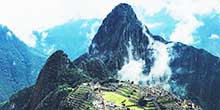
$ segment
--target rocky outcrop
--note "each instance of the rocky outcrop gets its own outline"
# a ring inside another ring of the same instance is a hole
[[[148,51],[147,52],[147,47],[149,42],[148,38],[143,32],[143,26],[141,22],[137,19],[136,15],[130,5],[126,4],[121,4],[117,6],[116,6],[112,11],[103,21],[103,22],[94,38],[91,45],[89,49],[89,54],[93,56],[98,56],[102,58],[102,59],[107,65],[110,70],[116,70],[121,69],[121,68],[124,64],[124,57],[128,57],[128,51],[129,43],[130,41],[134,48],[133,51],[133,55],[135,54],[136,59],[143,58],[144,58]]]
[[[64,51],[56,51],[54,54],[49,57],[46,63],[40,73],[35,86],[34,90],[33,95],[29,103],[27,108],[32,109],[32,110],[40,103],[42,99],[52,91],[58,87],[58,80],[60,75],[67,70],[70,64],[70,60],[68,59],[67,55],[62,52]]]

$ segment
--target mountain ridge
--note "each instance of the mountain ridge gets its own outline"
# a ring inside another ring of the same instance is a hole
[[[17,38],[15,34],[7,27],[3,25],[0,25],[0,74],[1,72],[0,77],[1,78],[0,85],[0,102],[7,100],[12,94],[25,87],[32,85],[35,81],[37,75],[36,75],[39,71],[42,65],[45,58],[34,53],[35,49],[34,51]]]

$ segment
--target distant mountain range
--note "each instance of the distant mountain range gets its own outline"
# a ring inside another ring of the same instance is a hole
[[[9,98],[12,94],[25,87],[29,87],[31,85],[35,83],[35,80],[46,59],[46,56],[44,56],[34,49],[31,48],[26,45],[17,38],[12,31],[7,28],[6,26],[0,25],[0,80],[0,102],[4,101]]]
[[[63,50],[68,54],[71,59],[75,59],[76,58],[85,52],[88,51],[88,46],[90,45],[91,41],[91,40],[94,36],[97,30],[101,23],[101,21],[97,19],[84,19],[86,20],[81,19],[80,20],[76,20],[70,21],[61,25],[56,26],[52,28],[42,31],[34,31],[33,33],[37,38],[35,49],[39,50],[40,51],[46,55],[49,56],[57,50]]]
[[[91,20],[85,20],[69,21],[68,23],[62,24],[41,32],[39,31],[34,31],[32,35],[35,35],[37,39],[35,47],[29,47],[21,41],[18,38],[14,33],[5,26],[1,25],[0,32],[0,55],[1,61],[0,59],[1,67],[0,76],[2,80],[0,82],[0,102],[7,100],[12,94],[25,87],[29,87],[31,85],[35,83],[37,77],[39,72],[46,60],[46,58],[50,56],[55,51],[60,49],[64,50],[69,54],[71,59],[75,59],[76,58],[85,52],[88,51],[88,47],[92,38],[91,38],[95,33],[99,26],[101,21],[97,19]]]
[[[152,34],[146,26],[139,21],[130,5],[122,3],[115,7],[112,11],[103,21],[92,41],[88,51],[73,61],[69,59],[67,54],[62,51],[57,51],[48,58],[38,77],[36,84],[19,92],[11,97],[9,101],[1,107],[4,110],[50,110],[59,109],[57,110],[75,109],[73,105],[78,104],[78,105],[87,103],[89,100],[87,89],[83,89],[77,92],[70,92],[78,89],[80,84],[87,82],[94,81],[125,80],[129,80],[144,86],[160,86],[184,98],[189,98],[195,103],[201,106],[204,110],[218,110],[220,106],[220,59],[204,50],[185,45],[178,42],[170,42],[157,35]],[[73,98],[80,94],[83,95],[83,99],[79,99]],[[65,40],[62,42],[70,42]]]

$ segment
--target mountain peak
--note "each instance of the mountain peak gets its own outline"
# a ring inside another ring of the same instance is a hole
[[[136,22],[137,20],[136,14],[135,13],[133,9],[130,5],[125,3],[122,3],[118,5],[107,15],[108,16],[104,19],[103,24],[104,25],[106,25],[110,23],[110,24],[114,24],[118,23],[125,24],[131,22]]]
[[[37,83],[37,84],[41,85],[39,84],[41,83],[45,84],[45,82],[54,82],[51,80],[56,80],[57,76],[58,76],[65,70],[69,67],[70,63],[70,61],[68,57],[63,51],[59,50],[57,51],[50,56],[46,62],[46,63],[40,73],[38,78]]]
[[[48,93],[56,88],[58,84],[58,80],[59,76],[63,74],[65,70],[67,70],[70,64],[70,61],[67,55],[62,50],[58,50],[50,56],[46,62],[46,63],[40,73],[37,80],[35,88],[34,87],[35,92],[33,94],[33,98],[30,103],[29,107],[33,109],[33,108],[37,106],[37,105]]]
[[[148,44],[148,37],[143,32],[145,28],[141,22],[138,19],[134,11],[131,6],[125,3],[120,3],[122,4],[117,5],[107,16],[103,21],[103,22],[94,38],[90,47],[89,52],[91,54],[102,53],[106,54],[115,53],[116,51],[121,52],[124,54],[127,54],[127,48],[129,45],[129,41],[133,45],[142,49],[146,48]],[[139,49],[138,52],[137,51],[135,52],[140,53],[139,51],[143,51]]]
[[[130,18],[135,18],[136,20],[136,15],[134,11],[130,5],[125,3],[120,3],[122,4],[117,5],[112,11],[109,15],[111,16],[125,18],[125,17]]]

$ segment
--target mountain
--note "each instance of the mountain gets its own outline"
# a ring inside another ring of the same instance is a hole
[[[220,94],[217,93],[220,92],[220,89],[217,88],[220,87],[220,69],[218,68],[220,65],[220,58],[214,56],[204,50],[200,49],[195,49],[197,48],[187,46],[179,43],[177,43],[173,48],[178,54],[174,61],[172,61],[170,65],[171,65],[173,73],[172,78],[174,80],[176,80],[179,85],[186,86],[187,93],[189,97],[196,100],[202,105],[203,105],[205,109],[210,110],[217,110],[220,106],[220,101],[219,103],[220,98]]]
[[[16,37],[11,30],[9,30],[6,26],[0,25],[0,80],[0,102],[7,100],[11,95],[20,90],[35,83],[36,78],[39,71],[42,66],[45,59],[45,57],[43,56],[38,55],[36,51],[32,49],[27,46]]]
[[[33,34],[37,37],[35,49],[43,53],[48,56],[49,56],[57,50],[62,50],[66,52],[72,60],[78,57],[82,54],[88,51],[88,47],[92,38],[96,32],[101,21],[98,19],[82,19],[78,20],[72,20],[60,25],[58,25],[52,28],[47,29],[42,31],[34,31]]]
[[[57,51],[48,58],[47,62],[41,71],[38,78],[37,82],[34,86],[24,89],[11,97],[9,102],[8,102],[1,107],[1,110],[87,110],[102,109],[103,107],[107,109],[120,108],[124,110],[128,108],[135,109],[142,109],[146,108],[157,109],[163,109],[167,108],[178,109],[190,108],[193,110],[202,110],[199,106],[195,104],[188,100],[183,100],[177,97],[173,94],[160,88],[150,88],[143,86],[136,85],[131,82],[118,81],[114,79],[106,80],[95,80],[90,77],[86,71],[82,70],[78,68],[70,61],[68,57],[64,52],[59,50]],[[112,106],[110,102],[103,105],[104,101],[110,101],[116,105]],[[118,101],[110,97],[120,98],[120,100]],[[121,102],[126,102],[125,106],[121,106]],[[142,91],[149,95],[143,95]],[[157,100],[153,98],[153,97],[157,98]],[[160,92],[153,92],[158,91]],[[146,97],[147,99],[143,98]]]
[[[190,99],[193,103],[200,105],[205,110],[218,110],[220,107],[220,87],[220,70],[218,67],[220,66],[220,62],[219,58],[212,55],[204,50],[185,45],[178,42],[170,42],[157,35],[153,35],[146,26],[139,21],[135,13],[130,5],[123,3],[121,3],[112,10],[103,21],[92,41],[88,52],[71,62],[63,51],[57,51],[49,57],[46,63],[40,73],[36,84],[31,87],[24,89],[11,97],[7,103],[2,106],[3,110],[7,109],[26,110],[52,110],[56,109],[60,110],[85,109],[94,109],[94,104],[90,102],[96,100],[91,96],[94,96],[92,88],[87,87],[87,83],[96,82],[100,83],[102,88],[105,82],[111,87],[115,87],[112,81],[116,82],[129,80],[132,84],[144,87],[150,87],[154,88],[158,86],[179,96],[182,98]],[[159,107],[165,106],[156,96],[156,101],[152,101]],[[113,96],[119,89],[111,89]],[[163,109],[173,109],[176,107],[172,106]],[[125,88],[124,92],[131,92]],[[161,91],[156,91],[156,93],[161,93]],[[101,97],[105,97],[105,95],[101,94]],[[185,102],[180,101],[180,105]],[[107,91],[108,87],[103,89]],[[100,85],[97,85],[99,90]]]
[[[220,83],[220,69],[217,68],[220,66],[220,59],[214,56],[202,49],[197,49],[191,46],[188,46],[181,43],[176,42],[169,42],[165,41],[162,37],[151,34],[147,28],[141,24],[136,17],[131,7],[127,5],[119,5],[111,12],[103,22],[97,33],[94,38],[90,47],[89,53],[84,55],[80,58],[75,61],[77,65],[81,68],[86,68],[84,61],[87,61],[89,59],[97,58],[102,61],[104,66],[110,71],[111,75],[118,74],[122,71],[122,79],[128,79],[137,80],[143,82],[143,81],[151,84],[159,84],[163,86],[171,86],[170,88],[178,95],[184,94],[203,106],[204,109],[211,110],[217,110],[220,106],[220,94],[216,94],[220,91],[218,88]],[[143,69],[144,76],[132,69],[137,69],[135,65],[140,65]],[[170,85],[163,85],[167,83]],[[135,73],[134,76],[131,72]]]
[[[11,97],[9,103],[5,104],[6,108],[4,107],[0,108],[2,109],[6,109],[27,110],[35,110],[33,109],[40,110],[44,109],[42,110],[56,109],[59,104],[61,100],[68,96],[75,89],[70,89],[76,87],[76,85],[83,83],[81,82],[86,82],[91,79],[83,72],[84,71],[79,69],[74,67],[74,66],[70,61],[67,55],[62,51],[57,51],[49,57],[46,63],[40,73],[36,83],[34,86],[25,89],[19,92]],[[53,103],[54,106],[49,105]],[[64,88],[64,90],[61,89]],[[50,99],[53,98],[53,100]]]

